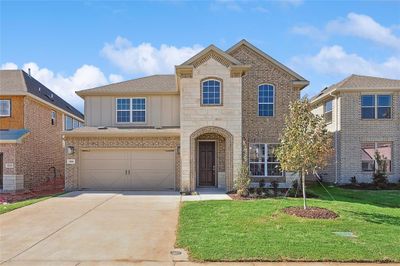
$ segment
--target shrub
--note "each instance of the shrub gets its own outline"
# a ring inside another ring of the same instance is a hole
[[[275,180],[271,182],[271,186],[275,197],[279,196],[278,195],[278,191],[279,185],[278,181]]]
[[[376,152],[375,155],[375,159],[377,166],[377,167],[374,172],[373,177],[373,181],[374,185],[378,188],[384,188],[386,187],[388,183],[388,179],[386,171],[386,162],[384,156],[383,156],[378,152]]]
[[[259,188],[264,188],[265,186],[265,181],[263,178],[259,180]]]
[[[249,189],[251,181],[251,180],[249,177],[249,171],[248,167],[246,163],[242,163],[242,164],[239,170],[238,176],[235,181],[234,187],[237,192],[237,194],[241,196],[246,197],[249,195]]]
[[[358,183],[356,177],[354,176],[350,178],[350,181],[352,185],[356,185]]]

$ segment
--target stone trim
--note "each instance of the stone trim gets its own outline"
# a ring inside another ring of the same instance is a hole
[[[231,190],[233,187],[233,137],[231,133],[224,129],[219,127],[211,126],[207,126],[199,129],[194,132],[190,135],[190,190],[193,191],[196,189],[196,162],[197,164],[196,155],[196,142],[197,138],[204,134],[208,134],[213,133],[222,136],[225,140],[225,164],[226,182],[226,186],[227,190]]]
[[[223,83],[223,79],[215,76],[210,76],[200,80],[200,106],[203,107],[224,106],[223,105],[223,95],[224,97],[223,90],[224,85]],[[203,104],[203,87],[202,85],[204,81],[208,81],[206,80],[215,80],[219,81],[221,86],[220,89],[220,104]]]

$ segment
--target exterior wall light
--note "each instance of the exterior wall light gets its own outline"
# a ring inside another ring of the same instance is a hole
[[[73,155],[75,152],[74,146],[68,146],[67,149],[67,154],[69,155]]]

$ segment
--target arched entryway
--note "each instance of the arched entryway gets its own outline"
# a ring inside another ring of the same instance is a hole
[[[208,126],[199,129],[192,133],[190,137],[190,186],[192,191],[199,187],[216,187],[228,190],[232,188],[233,184],[233,138],[232,134],[223,128],[212,126]]]

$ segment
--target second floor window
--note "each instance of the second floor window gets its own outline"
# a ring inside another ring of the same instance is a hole
[[[331,123],[332,121],[332,112],[333,108],[332,101],[329,101],[324,104],[324,118],[326,123]]]
[[[55,125],[56,123],[56,112],[55,111],[51,111],[51,125]]]
[[[392,116],[392,96],[390,95],[362,95],[361,98],[361,118],[364,119],[390,119]]]
[[[258,86],[258,115],[261,116],[274,116],[274,94],[275,94],[273,85],[265,84]]]
[[[65,130],[68,131],[73,129],[73,118],[69,116],[66,115],[65,118]]]
[[[11,101],[9,100],[0,100],[0,117],[7,117],[11,116]]]
[[[120,123],[138,123],[136,122],[142,123],[146,121],[146,99],[144,98],[118,98],[117,101],[116,111],[117,115],[117,122]]]
[[[202,105],[221,105],[221,82],[217,80],[214,79],[210,79],[202,82]]]

